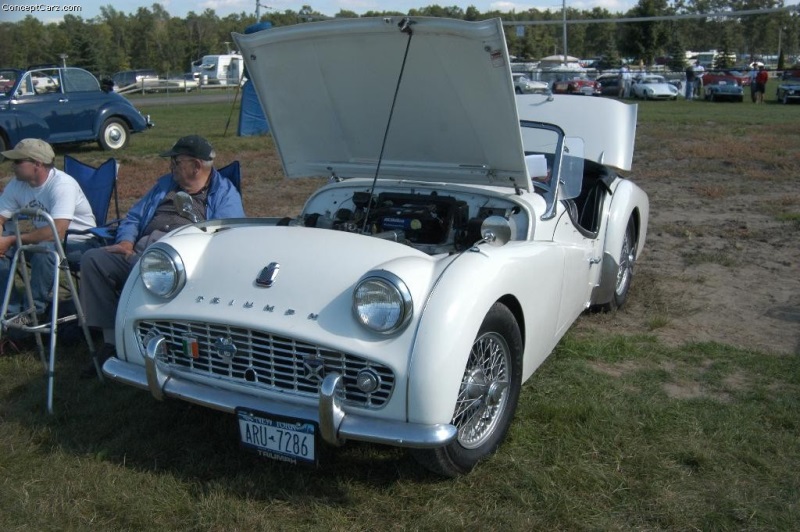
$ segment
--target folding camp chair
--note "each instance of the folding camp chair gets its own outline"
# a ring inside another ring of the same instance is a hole
[[[53,398],[55,363],[58,326],[77,320],[83,332],[99,379],[103,379],[98,359],[78,294],[75,281],[70,273],[70,269],[63,246],[58,236],[58,231],[52,218],[45,210],[28,208],[21,210],[12,217],[17,245],[11,264],[11,268],[0,313],[0,338],[7,330],[17,330],[34,334],[47,379],[47,413],[53,413]],[[31,287],[31,281],[27,266],[29,254],[46,253],[52,255],[56,265],[54,271],[49,321],[39,323]],[[18,222],[22,217],[33,220],[42,220],[47,223],[53,234],[53,247],[39,244],[22,244],[22,237]],[[14,271],[19,271],[24,285],[27,308],[18,313],[9,317],[8,310],[15,283]],[[59,317],[59,290],[62,272],[66,272],[65,278],[75,309],[75,313]],[[49,334],[49,357],[46,357],[42,334]]]
[[[217,170],[224,177],[230,180],[235,187],[237,191],[241,194],[241,173],[240,162],[237,160]]]
[[[64,171],[73,177],[78,182],[94,213],[97,227],[89,230],[81,231],[68,230],[67,235],[90,234],[106,242],[113,240],[115,227],[120,221],[118,198],[116,185],[119,165],[115,159],[111,158],[95,168],[68,155],[64,155]],[[115,217],[112,221],[107,220],[112,198],[114,203],[115,211]]]

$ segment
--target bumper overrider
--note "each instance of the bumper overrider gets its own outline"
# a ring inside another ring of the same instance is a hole
[[[332,445],[341,445],[348,439],[413,448],[435,448],[445,446],[457,436],[457,428],[450,424],[437,424],[429,425],[383,420],[346,413],[341,406],[339,398],[343,377],[336,372],[326,375],[319,388],[319,403],[317,408],[273,400],[268,401],[251,395],[204,385],[171,377],[158,366],[157,355],[166,348],[166,339],[161,335],[150,340],[146,347],[144,367],[114,358],[109,359],[103,366],[103,374],[113,380],[149,391],[158,400],[171,397],[229,413],[235,413],[237,408],[249,408],[272,415],[292,417],[317,422],[322,439]]]

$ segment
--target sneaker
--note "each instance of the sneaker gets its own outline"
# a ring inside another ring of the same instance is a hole
[[[109,344],[104,344],[101,349],[96,352],[98,363],[101,368],[106,360],[116,355],[116,349],[115,345]],[[97,374],[93,361],[80,373],[80,378],[87,379],[95,377]]]

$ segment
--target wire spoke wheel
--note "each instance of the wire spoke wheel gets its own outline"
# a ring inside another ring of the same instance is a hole
[[[522,362],[522,339],[517,319],[507,306],[498,302],[490,308],[470,348],[455,403],[451,424],[457,428],[457,435],[455,439],[443,447],[431,449],[412,449],[412,454],[424,466],[434,472],[444,476],[453,477],[468,473],[482,460],[494,453],[505,438],[515,412],[521,388]]]
[[[506,341],[499,334],[492,332],[483,335],[476,340],[472,348],[457,401],[453,422],[458,429],[458,441],[466,448],[470,449],[480,446],[493,431],[507,402],[509,382],[508,375],[511,359],[510,352]]]
[[[627,292],[631,283],[633,272],[633,268],[635,261],[635,250],[633,230],[633,226],[629,224],[625,232],[620,256],[619,269],[617,274],[617,278],[615,292],[616,296],[624,296]]]

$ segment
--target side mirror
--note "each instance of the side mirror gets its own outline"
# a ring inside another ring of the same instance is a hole
[[[189,194],[184,191],[180,191],[176,193],[175,200],[176,209],[179,215],[189,220],[193,223],[198,223],[198,216],[194,213],[192,200]]]

